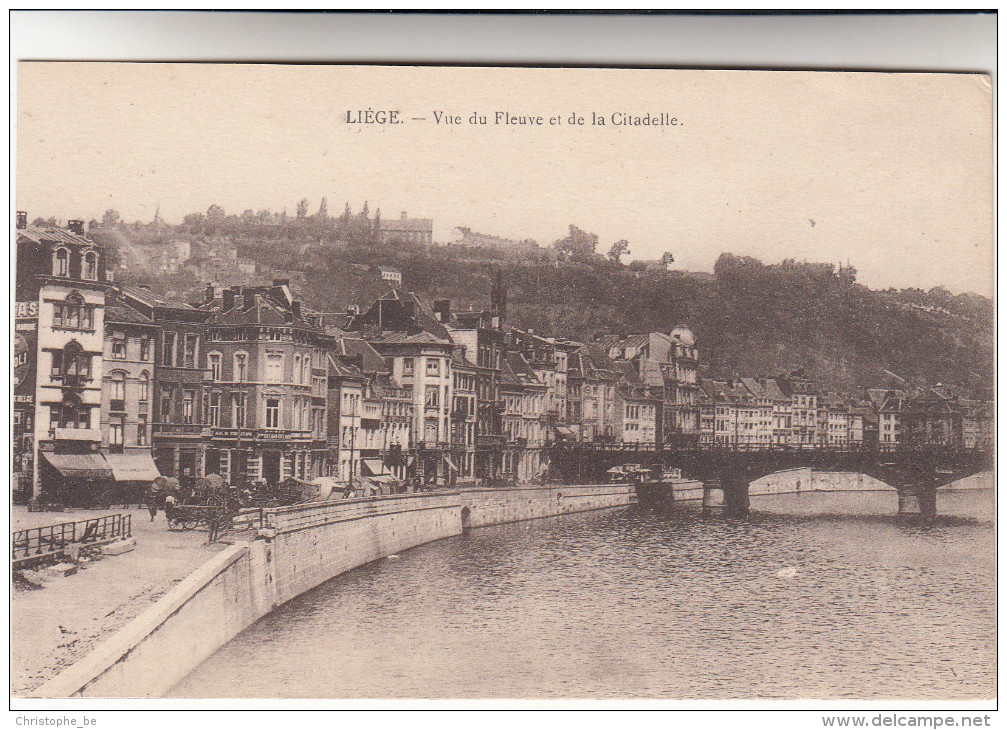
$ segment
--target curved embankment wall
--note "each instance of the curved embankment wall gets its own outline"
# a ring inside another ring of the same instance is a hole
[[[454,492],[403,495],[321,503],[268,510],[257,539],[228,547],[201,566],[150,608],[80,661],[36,690],[34,697],[159,697],[233,637],[278,606],[348,570],[405,549],[461,533],[462,529],[625,505],[636,501],[632,485],[572,486],[501,489],[470,489]]]

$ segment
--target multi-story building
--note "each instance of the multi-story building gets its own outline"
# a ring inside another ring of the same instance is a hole
[[[504,326],[506,318],[507,294],[499,271],[491,287],[490,309],[452,312],[449,300],[439,300],[434,307],[437,319],[446,327],[452,341],[464,349],[463,357],[476,368],[476,421],[474,477],[478,479],[491,480],[498,476],[502,467],[503,436],[502,431],[502,406],[500,390],[500,381],[505,348]]]
[[[351,395],[358,394],[360,399],[355,413],[352,402],[344,402],[343,392],[329,393],[329,474],[335,476],[346,475],[351,469],[354,474],[367,476],[383,482],[386,476],[398,481],[407,480],[407,469],[414,459],[411,442],[413,405],[412,389],[404,387],[391,377],[391,366],[364,339],[338,332],[330,349],[330,386],[338,381],[350,383],[357,381],[357,386],[348,385],[345,391]],[[343,424],[358,428],[359,438],[348,438],[342,431]],[[346,369],[351,377],[333,376],[335,366]],[[341,414],[347,417],[340,422]]]
[[[595,342],[606,351],[609,359],[633,362],[642,381],[653,397],[661,398],[657,440],[666,444],[687,444],[699,441],[700,417],[698,381],[699,354],[694,333],[689,327],[679,326],[667,333],[655,332],[624,337],[613,335],[600,335]]]
[[[339,358],[330,354],[328,366],[327,439],[327,473],[344,482],[353,483],[362,476],[361,455],[365,442],[362,426],[364,417],[364,407],[367,378],[354,364],[340,362]],[[380,425],[380,412],[377,419]]]
[[[23,364],[15,363],[16,387],[14,434],[15,464],[19,468],[18,497],[20,501],[36,498],[73,504],[86,503],[114,486],[112,471],[102,453],[101,404],[104,363],[104,321],[106,281],[103,248],[85,236],[82,221],[70,220],[68,229],[28,226],[26,213],[17,212],[16,327]],[[34,361],[34,373],[28,362]]]
[[[223,291],[221,299],[208,305],[206,365],[212,385],[208,394],[209,439],[206,448],[206,471],[215,471],[231,484],[263,482],[275,484],[290,477],[307,480],[324,473],[327,451],[325,438],[326,396],[320,393],[320,383],[328,380],[328,350],[332,340],[321,329],[320,324],[302,313],[301,303],[293,298],[285,281],[279,279],[272,286],[232,287]]]
[[[792,399],[782,391],[776,379],[772,378],[760,378],[759,383],[764,389],[772,405],[772,436],[771,443],[775,446],[782,446],[791,443],[791,428],[792,424],[791,403]]]
[[[411,389],[413,400],[412,440],[417,450],[413,477],[421,484],[431,485],[454,483],[460,470],[451,458],[451,410],[453,383],[452,362],[455,346],[446,328],[414,294],[392,290],[374,302],[366,312],[354,316],[348,324],[350,330],[358,333],[381,355],[390,361],[394,380]]]
[[[653,447],[657,445],[657,415],[660,408],[660,400],[649,395],[632,366],[628,363],[622,363],[622,377],[616,388],[616,411],[617,417],[621,415],[619,428],[616,435],[619,443],[636,444],[642,447]]]
[[[162,475],[178,478],[182,486],[191,487],[200,476],[218,471],[212,462],[207,469],[206,458],[207,414],[210,404],[204,398],[208,393],[205,387],[213,377],[204,364],[203,353],[206,337],[205,322],[208,313],[193,306],[168,299],[142,287],[124,286],[116,288],[122,303],[150,320],[156,327],[152,343],[140,343],[141,350],[152,344],[151,349],[140,354],[153,357],[153,377],[150,388],[147,412],[152,425],[152,442],[155,464]]]
[[[453,384],[451,415],[451,441],[453,460],[459,467],[458,482],[462,484],[472,484],[475,480],[477,447],[476,443],[477,423],[478,382],[480,369],[465,357],[463,348],[457,347],[452,359]]]
[[[753,378],[741,378],[740,382],[748,392],[755,400],[755,419],[753,427],[754,437],[748,442],[763,446],[771,446],[774,440],[774,401],[772,392],[759,381]]]
[[[160,475],[152,457],[152,395],[155,385],[155,346],[158,331],[150,314],[130,305],[130,300],[113,287],[107,292],[105,312],[104,370],[103,374],[101,408],[102,451],[112,471],[123,501],[139,502],[151,481]]]
[[[501,392],[504,404],[503,415],[505,442],[502,473],[520,484],[539,480],[548,468],[548,458],[544,451],[547,438],[547,388],[521,353],[512,351],[507,353],[502,373]]]
[[[818,400],[819,396],[817,388],[811,380],[804,376],[803,372],[798,370],[787,376],[781,376],[776,379],[781,391],[791,398],[791,445],[807,446],[821,443],[821,434],[819,418]]]

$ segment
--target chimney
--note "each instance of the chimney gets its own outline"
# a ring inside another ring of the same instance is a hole
[[[213,283],[208,283],[205,288],[204,301],[205,304],[211,304],[215,297],[215,291]]]
[[[79,219],[72,219],[67,221],[67,225],[68,229],[73,233],[80,236],[84,236],[84,221]]]
[[[289,278],[274,278],[273,281],[273,286],[276,287],[285,286],[289,286],[290,282]]]
[[[251,291],[247,289],[244,293],[244,299],[243,309],[247,311],[251,309],[256,306],[258,295]]]
[[[25,229],[27,226],[27,211],[16,211],[16,229]]]
[[[450,300],[444,299],[434,300],[433,309],[438,321],[442,323],[446,323],[450,320],[451,310],[451,304]]]
[[[235,291],[230,286],[223,291],[222,298],[222,311],[228,311],[234,307],[235,297]]]
[[[346,312],[347,315],[355,316],[360,314],[360,310],[359,305],[353,304],[348,305]]]
[[[301,301],[296,300],[291,303],[291,311],[294,317],[301,318]]]

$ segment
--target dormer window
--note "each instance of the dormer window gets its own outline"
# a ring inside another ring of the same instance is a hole
[[[86,280],[97,280],[98,276],[97,273],[98,269],[97,264],[97,254],[92,251],[87,251],[83,257],[83,273],[82,278]]]
[[[53,261],[53,275],[63,277],[69,276],[69,251],[65,248],[60,247],[55,250]]]

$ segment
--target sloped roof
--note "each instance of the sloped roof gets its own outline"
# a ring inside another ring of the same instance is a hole
[[[117,298],[110,298],[106,301],[105,312],[105,322],[111,324],[140,324],[153,325],[153,319],[144,314],[128,304],[128,303]]]
[[[364,380],[366,377],[363,372],[354,365],[343,363],[336,357],[331,354],[328,357],[329,376],[348,377]]]
[[[100,248],[101,246],[88,238],[74,233],[66,229],[46,226],[46,227],[32,225],[21,229],[17,229],[17,234],[37,243],[50,242],[58,242],[77,245],[91,245]]]
[[[526,385],[544,385],[535,372],[522,354],[518,352],[510,351],[506,353],[505,362],[510,373],[516,379],[518,383]]]
[[[115,287],[125,294],[153,308],[176,309],[190,311],[197,311],[198,308],[178,300],[169,299],[161,295],[154,292],[148,288],[132,285],[117,284]]]
[[[371,373],[388,373],[392,370],[388,363],[365,339],[345,335],[337,338],[333,346],[333,352],[338,355],[353,357],[358,356],[362,358],[364,372]]]

